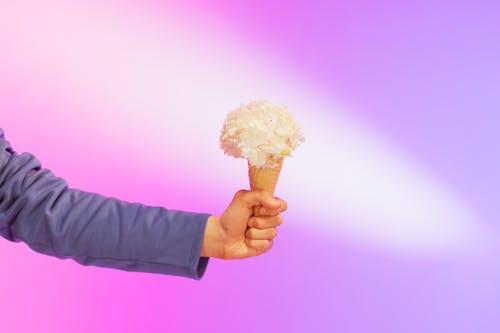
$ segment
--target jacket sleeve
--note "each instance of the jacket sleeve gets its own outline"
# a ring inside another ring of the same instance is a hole
[[[11,241],[23,241],[35,251],[60,258],[71,258],[82,264],[113,268],[130,271],[138,271],[183,276],[199,280],[205,271],[209,258],[199,257],[208,214],[202,214],[171,210],[159,207],[151,207],[136,203],[129,203],[95,194],[69,188],[64,180],[54,176],[48,169],[42,169],[39,161],[29,153],[16,154],[4,137],[3,132],[0,128],[0,235]]]

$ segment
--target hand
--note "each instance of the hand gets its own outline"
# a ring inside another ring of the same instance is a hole
[[[280,198],[275,198],[269,193],[262,191],[252,191],[240,190],[235,195],[232,201],[220,217],[214,216],[210,216],[207,222],[202,248],[200,255],[228,259],[244,258],[259,255],[269,249],[272,244],[272,240],[277,236],[277,231],[276,227],[280,225],[282,220],[280,213],[286,210],[287,206],[286,202]],[[256,217],[252,216],[252,207],[256,205],[260,205],[260,216]]]

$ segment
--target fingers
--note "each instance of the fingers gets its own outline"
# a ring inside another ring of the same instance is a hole
[[[235,195],[233,201],[239,203],[249,209],[255,206],[262,206],[259,212],[261,215],[270,216],[279,214],[287,209],[287,205],[285,201],[279,198],[273,197],[271,193],[264,191],[255,191],[239,190]]]
[[[279,214],[283,212],[287,209],[287,205],[285,201],[281,199],[277,198],[275,199],[278,200],[279,204],[278,208],[271,208],[260,206],[259,209],[259,216],[274,216]]]
[[[287,204],[284,200],[275,197],[269,192],[252,190],[254,191],[240,190],[235,194],[231,203],[220,219],[226,221],[224,228],[236,234],[240,241],[244,239],[246,246],[243,253],[239,253],[228,256],[237,258],[259,255],[269,250],[272,246],[273,240],[277,235],[277,226],[281,225],[282,221],[280,213],[287,209]],[[254,206],[259,206],[259,216],[252,216]],[[227,221],[241,221],[235,229],[235,223],[230,223]]]
[[[273,240],[277,235],[277,227],[282,221],[281,217],[278,215],[273,217],[253,217],[250,219],[249,226],[245,234],[245,241],[250,250],[253,251],[253,255],[259,255],[267,251],[271,248],[273,244]]]
[[[272,240],[262,240],[246,239],[245,241],[247,246],[255,251],[254,255],[258,255],[268,250],[272,247]]]
[[[248,228],[245,235],[246,235],[247,239],[258,240],[270,240],[274,239],[277,235],[277,230],[276,228],[260,229],[252,228]]]
[[[262,216],[258,217],[252,217],[249,219],[248,226],[251,227],[259,229],[263,229],[275,227],[279,226],[282,222],[282,218],[279,214],[275,216],[267,217]]]

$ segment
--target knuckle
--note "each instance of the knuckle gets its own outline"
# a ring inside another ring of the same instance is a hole
[[[256,218],[253,216],[249,218],[248,226],[249,228],[254,227],[256,226],[255,221]]]
[[[281,211],[286,211],[288,207],[287,202],[283,200],[282,201],[282,207]]]
[[[261,228],[263,224],[262,219],[257,217],[256,217],[254,219],[254,226],[257,228]]]
[[[267,248],[267,244],[265,243],[261,243],[263,244],[259,244],[258,248],[257,246],[256,248],[258,255],[260,255],[266,252]]]
[[[234,197],[236,198],[240,198],[245,195],[248,191],[246,190],[240,189],[242,190],[238,190],[235,194]]]

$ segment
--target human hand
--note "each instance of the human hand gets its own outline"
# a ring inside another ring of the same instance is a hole
[[[286,210],[287,206],[286,202],[280,198],[275,198],[269,193],[262,191],[252,191],[240,190],[235,195],[232,201],[221,216],[210,216],[207,222],[202,248],[200,255],[208,257],[215,257],[225,259],[236,259],[259,255],[268,250],[272,244],[272,240],[277,236],[277,231],[276,227],[280,225],[282,221],[280,213]],[[252,208],[257,205],[261,206],[259,217],[252,216]]]

